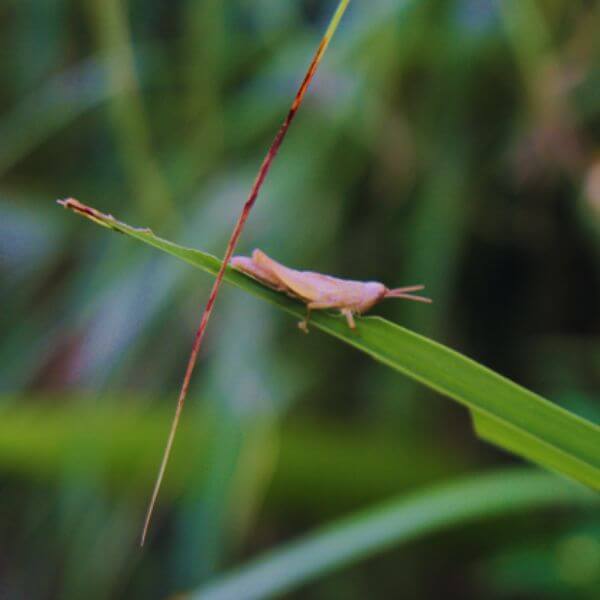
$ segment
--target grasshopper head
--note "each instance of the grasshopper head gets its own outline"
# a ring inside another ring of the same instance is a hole
[[[362,284],[362,289],[360,295],[361,299],[359,304],[356,308],[356,312],[363,313],[367,311],[382,300],[385,297],[387,289],[383,284],[376,282],[367,282]]]

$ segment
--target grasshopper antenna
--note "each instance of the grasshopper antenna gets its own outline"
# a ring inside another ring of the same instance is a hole
[[[140,546],[144,545],[162,482],[171,452],[180,417],[186,398],[191,378],[201,346],[205,331],[225,273],[245,224],[273,161],[301,104],[314,75],[348,5],[350,0],[340,0],[323,37],[314,55],[287,115],[264,158],[250,192],[236,223],[227,246],[226,252],[214,282],[194,340],[178,399],[175,413],[146,515],[140,541]]]
[[[415,285],[413,286],[404,287],[400,288],[388,289],[385,294],[383,298],[399,298],[411,300],[426,303],[432,303],[432,300],[429,298],[412,294],[411,292],[423,290],[425,286],[421,285]]]

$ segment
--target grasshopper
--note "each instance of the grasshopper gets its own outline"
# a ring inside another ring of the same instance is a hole
[[[307,334],[311,310],[339,309],[352,330],[356,327],[354,315],[364,313],[386,298],[402,298],[431,304],[431,299],[410,293],[424,289],[424,285],[418,285],[389,289],[383,283],[347,280],[311,271],[299,271],[285,266],[269,257],[259,249],[255,249],[251,257],[237,256],[233,257],[230,264],[235,269],[240,271],[277,291],[283,292],[306,303],[307,307],[306,317],[298,323],[298,327]]]

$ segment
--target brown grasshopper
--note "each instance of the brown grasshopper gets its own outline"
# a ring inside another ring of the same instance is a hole
[[[281,291],[306,303],[307,307],[307,315],[297,326],[307,334],[310,310],[338,309],[346,319],[350,328],[355,329],[354,315],[366,312],[385,298],[402,298],[431,304],[431,299],[409,293],[424,289],[424,285],[418,285],[389,289],[383,283],[347,280],[309,271],[299,271],[285,266],[272,259],[260,250],[255,249],[250,257],[239,256],[233,257],[230,264],[233,268],[246,274],[277,291]]]

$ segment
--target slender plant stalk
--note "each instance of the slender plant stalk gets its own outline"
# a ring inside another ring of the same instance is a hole
[[[301,104],[311,81],[349,3],[349,0],[340,0],[336,10],[320,43],[309,66],[305,76],[297,92],[291,107],[260,166],[258,173],[231,235],[225,254],[211,291],[195,336],[191,352],[179,395],[174,416],[156,481],[149,504],[140,540],[140,546],[144,544],[160,488],[169,458],[180,417],[188,391],[192,374],[195,366],[207,325],[209,320],[226,270],[248,217],[274,159]]]

